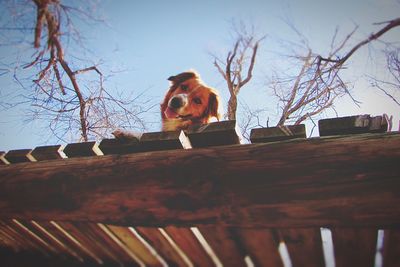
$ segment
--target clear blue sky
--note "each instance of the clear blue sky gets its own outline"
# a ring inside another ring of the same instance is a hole
[[[280,40],[297,41],[297,36],[284,21],[289,20],[308,38],[311,47],[316,51],[323,53],[329,45],[334,31],[338,25],[343,36],[352,30],[355,24],[360,26],[353,43],[359,41],[380,27],[372,24],[398,17],[400,13],[400,3],[395,0],[345,0],[297,1],[293,0],[203,1],[156,1],[106,0],[99,2],[96,12],[106,23],[77,24],[83,32],[85,45],[91,50],[84,54],[95,62],[103,62],[99,68],[106,74],[114,73],[107,81],[108,90],[115,88],[129,92],[139,93],[146,90],[146,97],[153,98],[155,103],[160,103],[168,85],[167,77],[189,69],[196,69],[207,84],[220,90],[225,103],[228,99],[228,94],[224,83],[212,63],[210,52],[223,56],[231,46],[233,41],[230,31],[232,18],[254,25],[259,35],[268,35],[260,49],[253,81],[244,88],[240,96],[241,101],[253,107],[266,109],[272,122],[276,113],[276,104],[264,82],[275,64],[285,66],[284,59],[278,54],[287,53]],[[378,53],[380,47],[378,43],[361,50],[352,60],[346,73],[354,85],[353,95],[362,102],[361,108],[356,107],[346,98],[336,104],[338,115],[343,116],[368,113],[374,115],[385,113],[395,115],[399,121],[400,109],[380,93],[370,87],[365,75],[386,75],[382,72],[383,62]],[[46,144],[48,133],[39,128],[40,124],[23,124],[23,111],[14,109],[13,111],[0,111],[0,150],[28,148]],[[12,79],[12,75],[0,76],[0,97],[18,86]],[[0,46],[0,59],[8,59],[27,47],[8,47]],[[400,29],[395,29],[383,38],[391,41],[400,40]],[[148,114],[148,122],[159,122],[158,107]],[[150,131],[159,131],[160,123],[153,123],[148,125]],[[77,47],[70,46],[71,51]],[[335,116],[334,112],[327,115]]]

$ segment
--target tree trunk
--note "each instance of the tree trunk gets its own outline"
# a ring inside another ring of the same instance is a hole
[[[237,104],[237,96],[233,94],[232,94],[228,102],[228,108],[227,119],[230,120],[236,120]]]

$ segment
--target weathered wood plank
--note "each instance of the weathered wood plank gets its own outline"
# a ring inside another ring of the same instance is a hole
[[[80,247],[67,236],[65,235],[66,234],[54,225],[58,225],[55,222],[41,221],[39,225],[49,234],[53,237],[55,242],[56,242],[60,245],[66,250],[68,254],[75,258],[77,261],[82,263],[88,260],[89,258],[87,254],[82,251]]]
[[[332,237],[334,248],[336,267],[357,266],[364,266],[366,267],[375,265],[375,259],[377,244],[377,229],[371,228],[331,228],[332,233]]]
[[[116,261],[119,265],[130,266],[140,266],[136,260],[136,254],[132,258],[132,253],[127,251],[128,249],[105,225],[92,223],[74,223],[79,225],[79,229],[83,230],[90,235],[103,244],[103,248],[107,250],[110,254],[115,255]]]
[[[104,155],[119,154],[125,154],[134,153],[140,151],[139,148],[139,140],[137,139],[130,140],[110,139],[103,139],[100,143],[99,145],[99,149],[103,152]]]
[[[33,228],[37,230],[35,231],[54,248],[61,253],[69,257],[72,257],[78,260],[78,261],[82,261],[82,258],[79,257],[74,250],[69,247],[66,243],[64,243],[48,230],[40,223],[35,221],[31,221],[30,224],[32,226],[31,229]]]
[[[386,229],[388,230],[384,230],[384,234],[383,253],[382,252],[383,260],[383,267],[395,267],[400,266],[400,229]]]
[[[4,156],[4,157],[8,162],[12,164],[19,163],[29,162],[36,161],[34,157],[31,154],[32,149],[19,149],[17,150],[11,150],[7,152]]]
[[[198,240],[189,228],[181,227],[168,226],[164,229],[166,232],[194,265],[195,266],[214,266],[213,262],[202,246]]]
[[[158,228],[152,227],[153,228],[145,227],[137,227],[136,229],[143,238],[156,250],[169,266],[186,266],[187,264],[184,259],[184,258],[180,256],[178,250],[181,248],[174,249],[174,248]]]
[[[36,148],[32,150],[31,154],[37,161],[50,160],[56,159],[60,159],[65,157],[63,154],[62,149],[63,151],[63,146],[59,145],[56,145],[52,146],[44,146],[36,147]]]
[[[16,225],[10,221],[2,221],[0,224],[4,231],[13,239],[19,244],[23,251],[33,251],[42,255],[47,255],[39,245],[25,234],[21,233],[20,229],[16,228]]]
[[[240,249],[240,245],[237,243],[239,242],[232,233],[232,229],[223,227],[206,226],[199,229],[202,234],[215,253],[218,258],[221,262],[223,266],[246,266],[244,259],[246,257]]]
[[[134,262],[130,264],[128,265],[130,266],[132,265],[137,266],[143,266],[144,264],[138,256],[121,240],[113,233],[109,227],[109,226],[99,223],[97,223],[98,228],[109,238],[112,242],[111,246],[114,247],[128,257],[130,262]],[[124,262],[124,267],[126,264],[124,260]],[[91,225],[95,225],[93,224],[88,224]]]
[[[4,156],[5,156],[6,153],[4,151],[0,151],[0,165],[4,165],[9,164],[11,163],[7,161],[9,160],[6,160]]]
[[[3,222],[0,222],[0,233],[5,240],[6,240],[10,247],[11,248],[13,248],[14,252],[18,252],[25,249],[25,244],[20,242],[20,240],[14,236],[4,224]]]
[[[129,228],[109,225],[106,227],[108,227],[117,238],[121,240],[130,251],[138,257],[139,261],[146,266],[160,266],[161,262],[149,249],[149,248],[144,245],[134,234]]]
[[[80,157],[84,157],[102,155],[102,151],[98,148],[98,144],[94,141],[90,141],[92,142],[75,143],[67,144],[63,151],[66,155],[69,158]]]
[[[140,139],[140,143],[139,150],[142,151],[157,151],[177,149],[187,148],[191,148],[191,144],[186,134],[182,131],[169,131],[165,132],[160,132],[144,133]]]
[[[193,147],[199,148],[204,147],[216,146],[234,144],[240,144],[240,134],[235,121],[231,120],[232,121],[225,121],[217,122],[201,125],[192,125],[187,131],[188,136]]]
[[[85,246],[89,248],[98,255],[102,262],[102,265],[107,266],[126,266],[128,267],[139,266],[138,263],[131,259],[127,253],[126,253],[103,231],[100,228],[97,224],[89,223],[69,223],[63,222],[62,226],[71,233],[82,241]]]
[[[39,250],[45,255],[49,256],[53,256],[59,252],[49,243],[39,235],[36,232],[30,225],[29,222],[24,222],[13,219],[12,222],[16,230],[22,235],[36,245]]]
[[[122,225],[147,226],[177,225],[184,226],[218,224],[224,226],[282,227],[343,226],[357,225],[391,227],[400,225],[400,210],[392,208],[400,203],[400,167],[400,134],[386,134],[358,135],[348,137],[322,138],[288,141],[264,144],[237,145],[185,150],[161,151],[124,155],[80,158],[0,166],[0,218],[87,221],[112,223]]]
[[[4,230],[2,225],[0,225],[0,238],[4,248],[5,246],[7,249],[11,249],[13,252],[17,252],[21,250],[22,247],[20,245],[17,241]]]
[[[82,232],[82,230],[76,227],[73,223],[67,222],[58,222],[59,225],[70,235],[76,240],[76,243],[78,243],[81,250],[90,257],[91,257],[93,261],[100,265],[104,264],[107,259],[108,261],[108,256],[101,247],[100,245],[100,247],[96,244],[98,240],[89,239],[86,235],[86,234]]]
[[[358,115],[356,116],[343,117],[337,118],[323,119],[318,122],[320,136],[337,135],[351,134],[370,133],[387,132],[388,124],[384,116],[380,116],[372,117],[369,115]]]
[[[278,250],[279,241],[273,234],[272,230],[268,229],[246,228],[234,228],[235,233],[239,238],[246,255],[249,255],[255,266],[272,267],[283,267],[283,263]]]
[[[284,229],[280,230],[281,236],[287,247],[291,261],[293,266],[310,266],[321,267],[325,266],[323,251],[322,246],[322,240],[320,230],[319,228],[299,228],[297,229]]]
[[[260,128],[252,129],[250,135],[250,139],[252,143],[262,143],[280,141],[284,140],[288,140],[296,138],[306,138],[306,129],[304,123],[299,125],[282,126],[276,127]]]

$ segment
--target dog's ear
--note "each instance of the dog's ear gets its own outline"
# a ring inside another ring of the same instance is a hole
[[[212,92],[209,97],[209,101],[208,106],[206,112],[210,117],[215,117],[219,122],[221,114],[219,112],[219,107],[220,103],[219,97],[216,93]]]
[[[189,79],[198,77],[196,73],[194,72],[184,72],[174,76],[171,76],[167,79],[170,81],[175,85],[179,84]]]

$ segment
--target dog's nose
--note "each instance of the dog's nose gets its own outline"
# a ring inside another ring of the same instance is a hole
[[[171,99],[170,106],[173,108],[180,108],[183,104],[183,102],[181,98],[175,97]]]
[[[169,106],[171,108],[176,109],[180,108],[186,105],[187,101],[187,97],[183,95],[176,95],[170,99],[168,107]]]

